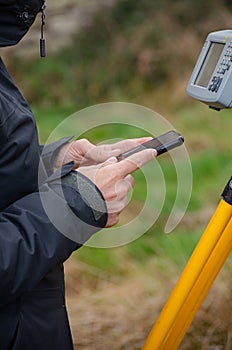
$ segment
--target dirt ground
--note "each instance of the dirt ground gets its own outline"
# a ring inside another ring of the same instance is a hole
[[[148,271],[136,268],[125,277],[113,277],[85,264],[78,262],[72,257],[66,264],[67,303],[71,326],[76,350],[140,350],[150,330],[169,295],[180,273],[170,267],[169,273],[160,271],[155,265],[149,266]],[[195,318],[179,349],[184,350],[232,350],[232,312],[230,268],[227,266],[220,274]]]
[[[165,293],[161,292],[162,279],[154,272],[154,281],[145,279],[140,270],[137,275],[119,278],[116,278],[102,274],[95,270],[89,271],[88,267],[76,261],[72,258],[66,265],[67,299],[67,303],[72,331],[76,350],[114,350],[125,349],[130,350],[141,349],[143,343],[154,321],[157,316],[164,301]]]

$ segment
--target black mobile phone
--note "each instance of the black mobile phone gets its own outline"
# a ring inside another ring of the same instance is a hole
[[[147,148],[147,149],[152,148],[156,150],[158,155],[162,154],[170,150],[183,144],[184,140],[184,137],[172,129],[171,131],[170,131],[140,145],[118,156],[117,158],[119,161],[130,156],[135,153],[139,152]]]

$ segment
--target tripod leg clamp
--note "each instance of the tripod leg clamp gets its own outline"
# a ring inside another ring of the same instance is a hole
[[[231,205],[232,205],[232,177],[231,177],[224,190],[222,194],[222,197],[224,201]]]

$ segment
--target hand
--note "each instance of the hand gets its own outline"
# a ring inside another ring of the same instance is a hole
[[[60,151],[56,159],[54,168],[57,169],[63,165],[71,161],[74,161],[74,169],[76,169],[80,166],[84,166],[97,164],[101,163],[105,161],[111,157],[116,157],[122,153],[127,151],[151,139],[150,137],[145,137],[143,138],[139,138],[123,140],[113,144],[107,144],[96,146],[91,143],[87,140],[83,139],[71,142],[63,146]]]
[[[130,174],[148,162],[154,159],[157,153],[152,149],[146,149],[127,158],[119,162],[117,161],[116,157],[112,157],[103,163],[91,166],[81,167],[77,170],[89,178],[99,189],[103,195],[106,202],[108,213],[108,221],[106,227],[110,227],[118,223],[120,214],[127,204],[127,195],[134,185],[134,179]]]

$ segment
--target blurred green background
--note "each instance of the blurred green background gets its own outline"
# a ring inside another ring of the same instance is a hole
[[[148,232],[136,241],[123,247],[105,250],[84,247],[74,255],[76,260],[105,274],[119,278],[120,283],[129,278],[131,265],[142,274],[148,273],[149,287],[153,282],[151,278],[151,269],[157,269],[165,280],[164,285],[175,280],[188,259],[216,206],[223,188],[231,174],[231,157],[232,113],[229,109],[217,113],[187,96],[185,90],[188,81],[207,34],[212,31],[232,28],[232,2],[224,0],[201,1],[197,0],[176,1],[166,0],[117,0],[106,2],[88,1],[48,1],[46,25],[47,57],[42,60],[37,53],[39,37],[39,19],[31,32],[30,45],[26,43],[27,39],[17,48],[13,48],[2,52],[11,73],[31,105],[36,118],[41,142],[45,142],[50,133],[62,120],[78,110],[98,103],[119,101],[136,103],[152,109],[163,115],[168,120],[185,136],[187,149],[190,155],[193,173],[193,186],[191,200],[184,219],[170,236],[163,233],[164,225],[173,202],[173,196],[176,178],[175,170],[166,157],[159,159],[169,188],[160,218]],[[198,320],[182,345],[182,349],[203,349],[202,344],[206,344],[205,349],[231,349],[228,339],[228,323],[216,336],[214,331],[206,340],[202,331],[203,325],[212,330],[215,325],[215,319],[206,321],[201,314]],[[122,343],[118,342],[116,346],[106,345],[100,349],[138,349],[150,327],[144,330],[138,342]],[[137,191],[136,200],[138,205],[143,199],[144,179],[139,172],[135,174]],[[132,137],[130,130],[117,130],[107,137]],[[99,279],[98,273],[90,273],[88,285],[94,290],[98,290],[98,284],[91,281]],[[105,137],[104,130],[91,133],[91,142],[97,142]],[[84,349],[93,349],[87,339]],[[227,303],[232,290],[228,287],[226,297]],[[232,280],[227,276],[224,286]],[[153,298],[155,292],[149,291]],[[95,350],[98,348],[95,338]]]

